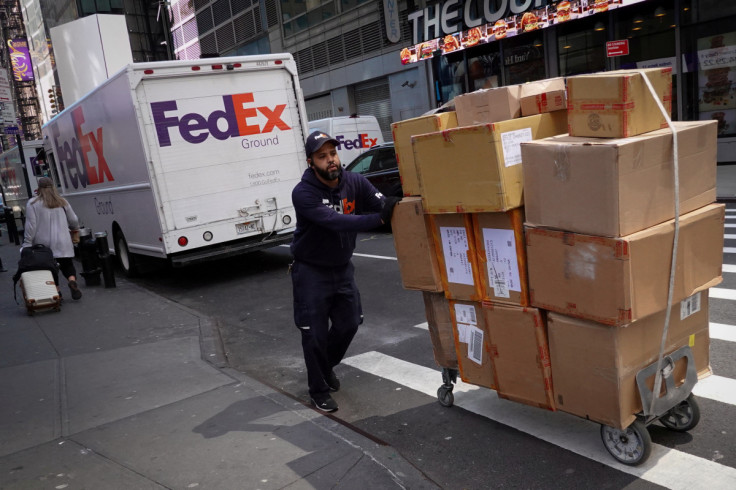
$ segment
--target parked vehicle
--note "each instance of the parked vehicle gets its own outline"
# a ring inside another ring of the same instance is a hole
[[[400,176],[393,142],[374,147],[359,156],[346,167],[346,171],[356,172],[363,175],[383,194],[387,196],[403,197],[403,193]]]
[[[344,168],[359,155],[371,148],[384,143],[383,135],[377,120],[374,116],[358,115],[327,118],[308,122],[310,132],[318,130],[326,133],[340,142],[337,149]]]
[[[290,194],[306,167],[304,147],[306,116],[295,63],[290,53],[270,55],[130,64],[50,121],[43,129],[49,159],[53,159],[62,185],[62,194],[69,200],[84,226],[96,232],[106,231],[124,272],[135,275],[138,255],[167,258],[174,267],[264,248],[291,241],[296,220]]]

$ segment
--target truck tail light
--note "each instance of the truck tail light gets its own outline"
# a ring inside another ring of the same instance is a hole
[[[216,64],[211,66],[211,68],[214,70],[221,70],[223,67],[223,65],[219,64]]]
[[[145,71],[144,69],[144,74],[145,74],[149,75],[154,73],[154,70],[150,69],[146,69]]]
[[[284,64],[283,63],[283,61],[281,60],[275,60],[275,64],[278,65]]]
[[[191,67],[192,71],[199,71],[201,69],[200,66],[193,66]]]
[[[290,224],[292,220],[290,216],[288,215],[284,215],[282,219],[282,220],[285,225],[289,225]]]
[[[178,238],[178,244],[183,247],[187,245],[188,244],[188,240],[187,237],[183,236],[182,236]]]
[[[213,238],[213,233],[209,231],[205,231],[203,235],[203,239],[206,241],[211,241]]]

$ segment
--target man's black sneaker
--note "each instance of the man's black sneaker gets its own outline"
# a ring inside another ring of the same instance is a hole
[[[338,408],[338,404],[334,400],[329,394],[320,394],[311,396],[311,401],[314,406],[318,409],[325,412],[335,412]]]
[[[328,386],[332,392],[337,392],[340,388],[340,382],[332,369],[326,377],[325,381]]]
[[[71,291],[72,298],[75,300],[79,300],[82,296],[82,293],[78,286],[76,281],[69,281],[69,287]]]

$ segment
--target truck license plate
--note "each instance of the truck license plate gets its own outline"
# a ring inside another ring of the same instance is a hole
[[[257,225],[257,221],[252,221],[250,222],[236,224],[236,230],[237,234],[242,234],[258,230]]]

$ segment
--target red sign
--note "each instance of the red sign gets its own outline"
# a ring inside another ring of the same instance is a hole
[[[609,57],[623,56],[629,54],[629,46],[628,39],[624,40],[611,41],[606,43],[607,55]]]

